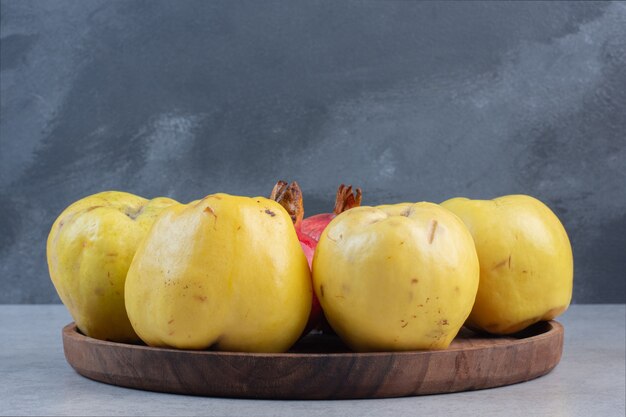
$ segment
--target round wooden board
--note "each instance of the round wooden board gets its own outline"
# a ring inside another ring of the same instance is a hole
[[[482,335],[463,329],[448,349],[440,351],[357,353],[351,352],[333,335],[310,335],[298,342],[290,352],[283,354],[264,354],[166,349],[96,340],[82,335],[73,323],[66,326],[62,331],[65,355],[68,362],[78,373],[88,378],[110,384],[146,390],[206,396],[277,399],[343,399],[400,397],[491,388],[526,381],[546,374],[558,364],[563,350],[563,328],[557,321],[539,323],[516,335],[504,337],[493,337]]]

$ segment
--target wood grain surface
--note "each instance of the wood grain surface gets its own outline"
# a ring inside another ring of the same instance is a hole
[[[165,349],[97,340],[82,335],[72,322],[62,330],[65,355],[68,362],[78,373],[88,378],[110,384],[137,389],[204,396],[279,399],[342,399],[399,397],[482,389],[496,387],[526,381],[546,374],[558,364],[563,350],[563,328],[557,321],[539,323],[516,335],[504,337],[481,336],[464,328],[446,351],[427,351],[360,353],[350,352],[335,335],[309,335],[294,346],[290,352],[283,354],[263,354]]]

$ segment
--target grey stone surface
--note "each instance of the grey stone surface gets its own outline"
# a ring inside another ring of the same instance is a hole
[[[480,391],[395,399],[347,401],[263,401],[195,397],[139,391],[95,382],[76,374],[64,359],[60,334],[62,327],[72,320],[61,305],[5,305],[0,307],[0,415],[130,415],[281,416],[389,416],[412,415],[546,417],[625,416],[626,379],[626,305],[574,305],[558,320],[565,326],[565,344],[561,361],[551,373],[526,383]]]
[[[455,195],[484,198],[513,193],[531,194],[545,201],[562,218],[574,246],[576,277],[574,302],[622,302],[626,301],[626,6],[625,2],[475,2],[183,1],[1,1],[0,236],[0,303],[36,303],[59,302],[46,270],[45,239],[53,220],[71,201],[107,189],[125,190],[148,197],[167,195],[185,202],[218,191],[247,195],[267,195],[277,179],[299,180],[305,192],[305,204],[308,214],[331,210],[334,191],[341,181],[363,187],[365,204],[423,200],[439,202]]]

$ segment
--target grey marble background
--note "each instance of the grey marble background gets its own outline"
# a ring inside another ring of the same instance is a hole
[[[304,189],[307,214],[331,210],[336,186],[342,181],[363,187],[365,204],[423,200],[439,202],[456,195],[488,199],[502,194],[527,193],[542,199],[560,216],[570,235],[575,253],[575,302],[626,302],[626,3],[564,3],[518,2],[422,3],[407,1],[86,1],[2,1],[1,5],[0,244],[0,303],[36,303],[59,302],[45,267],[45,239],[55,217],[74,200],[102,190],[121,189],[149,197],[164,195],[186,201],[219,191],[247,195],[267,195],[277,179],[298,180]]]

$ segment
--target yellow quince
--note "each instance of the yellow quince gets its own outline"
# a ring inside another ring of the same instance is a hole
[[[313,263],[314,288],[328,321],[337,334],[353,349],[359,351],[387,351],[447,348],[470,313],[478,289],[479,269],[478,260],[472,238],[462,221],[449,211],[435,204],[423,202],[367,207],[357,207],[340,214],[332,220],[322,234],[315,252]]]
[[[465,198],[456,198],[443,202],[442,206],[457,214],[465,223],[473,236],[480,263],[480,283],[474,307],[468,319],[468,326],[495,334],[508,334],[520,331],[536,322],[555,318],[567,309],[571,300],[573,283],[573,259],[571,246],[565,229],[555,214],[541,201],[526,195],[509,195],[490,200],[472,200]]]
[[[163,197],[150,200],[126,192],[108,191],[86,197],[67,207],[54,222],[47,240],[47,258],[50,276],[59,296],[69,311],[81,332],[93,338],[121,342],[131,342],[139,340],[130,323],[125,309],[124,286],[127,273],[137,247],[147,233],[158,214],[166,207],[177,202]]]
[[[276,202],[262,197],[251,198],[221,194],[214,194],[187,205],[177,204],[166,209],[157,220],[146,238],[137,250],[126,280],[126,307],[133,327],[144,342],[152,346],[164,346],[186,349],[207,349],[254,352],[284,352],[297,340],[305,326],[311,307],[312,292],[309,268],[288,212]]]

